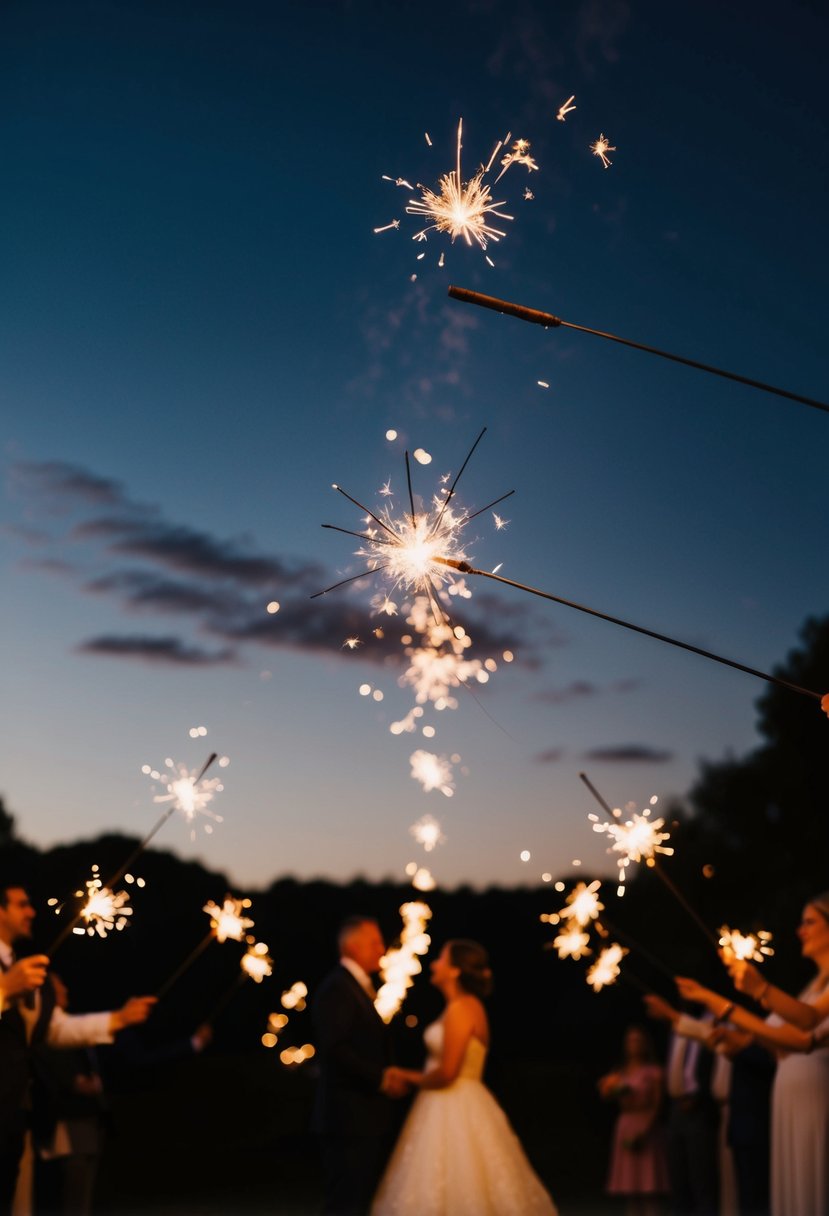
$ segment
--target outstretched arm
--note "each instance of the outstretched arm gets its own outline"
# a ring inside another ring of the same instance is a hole
[[[815,1047],[814,1034],[787,1023],[781,1026],[772,1026],[726,998],[700,985],[694,980],[678,976],[676,982],[681,995],[687,999],[705,1004],[714,1013],[716,1018],[726,1020],[752,1035],[755,1041],[773,1051],[799,1052],[808,1053]]]
[[[811,1031],[829,1015],[829,989],[820,994],[813,1005],[802,1001],[770,983],[756,967],[744,960],[734,960],[727,963],[728,969],[737,990],[755,999],[766,1009],[776,1013],[787,1022],[804,1031]]]

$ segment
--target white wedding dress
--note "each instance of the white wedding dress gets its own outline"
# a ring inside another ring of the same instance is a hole
[[[487,1048],[474,1036],[469,1042],[457,1079],[446,1088],[421,1091],[414,1101],[372,1205],[371,1216],[557,1216],[557,1209],[530,1165],[502,1109],[482,1081]],[[443,1024],[439,1020],[427,1028],[423,1038],[428,1052],[427,1069],[437,1067],[443,1047]]]

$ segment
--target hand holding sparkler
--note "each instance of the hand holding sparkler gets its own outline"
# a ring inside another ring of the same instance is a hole
[[[109,1021],[109,1028],[110,1034],[115,1034],[130,1026],[140,1024],[147,1020],[157,1002],[158,997],[152,996],[130,997],[121,1008],[112,1012]]]
[[[2,998],[12,998],[42,986],[45,981],[49,960],[47,955],[40,954],[29,956],[17,961],[6,972],[0,972],[0,1009],[2,1006]]]
[[[723,958],[736,989],[755,1000],[759,1001],[763,996],[770,985],[756,966],[746,959],[735,958],[729,959]]]

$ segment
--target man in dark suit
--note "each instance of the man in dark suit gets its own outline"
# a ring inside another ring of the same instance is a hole
[[[35,911],[25,887],[17,877],[0,872],[0,1216],[11,1211],[28,1120],[30,1077],[30,1056],[32,1047],[45,1041],[54,1046],[67,1048],[111,1042],[113,1035],[125,1027],[146,1020],[155,1001],[154,997],[132,998],[118,1011],[70,1016],[57,1007],[53,985],[45,984],[49,959],[44,955],[33,955],[17,960],[14,951],[15,942],[30,939]]]
[[[389,1031],[374,1007],[375,992],[371,977],[377,971],[386,947],[376,920],[355,915],[344,922],[339,933],[340,963],[319,986],[311,1009],[316,1031],[320,1073],[315,1112],[315,1127],[322,1139],[325,1192],[324,1212],[341,1216],[360,1216],[368,1210],[391,1146],[393,1123],[392,1099],[409,1091],[400,1071],[392,1066]]]

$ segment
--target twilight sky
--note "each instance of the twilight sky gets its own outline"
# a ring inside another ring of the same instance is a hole
[[[488,426],[458,490],[472,511],[513,487],[500,532],[487,511],[470,524],[465,547],[477,564],[768,670],[795,644],[801,622],[829,607],[825,488],[829,417],[578,333],[550,332],[448,300],[450,282],[480,290],[826,399],[826,121],[825,56],[829,18],[818,6],[472,0],[444,5],[206,0],[7,0],[0,13],[0,274],[0,406],[4,476],[2,770],[0,789],[26,837],[42,845],[114,829],[142,835],[159,814],[143,767],[172,758],[197,767],[212,748],[229,757],[215,834],[192,841],[176,819],[158,842],[258,885],[279,874],[384,877],[419,857],[442,883],[513,883],[607,865],[577,773],[584,768],[613,804],[684,793],[701,760],[752,748],[760,682],[575,613],[479,580],[457,614],[474,640],[469,655],[499,660],[488,685],[457,691],[458,709],[423,713],[436,735],[388,732],[414,703],[399,683],[405,595],[397,619],[371,615],[378,579],[311,601],[310,594],[360,569],[352,538],[319,528],[324,521],[359,530],[360,513],[329,488],[335,481],[375,509],[384,482],[402,504],[405,447],[427,449],[433,463],[414,467],[415,490],[427,499]],[[398,177],[432,186],[454,166],[455,131],[463,116],[465,178],[507,132],[530,141],[538,172],[514,164],[498,185],[507,236],[484,253],[435,234],[419,245]],[[424,792],[408,773],[417,748],[457,756],[454,797]],[[407,831],[426,812],[440,818],[447,841],[427,859]],[[601,132],[618,148],[607,171],[587,147]],[[558,123],[556,109],[575,92],[577,109]]]

